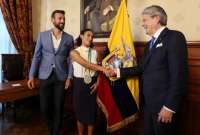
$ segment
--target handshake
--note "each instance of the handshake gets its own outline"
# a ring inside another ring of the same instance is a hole
[[[117,69],[107,68],[103,67],[103,70],[102,70],[104,74],[108,77],[117,77]]]

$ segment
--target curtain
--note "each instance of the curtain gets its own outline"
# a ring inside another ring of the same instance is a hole
[[[27,76],[28,74],[29,69],[31,61],[33,45],[32,26],[32,1],[30,0],[0,0],[0,6],[5,22],[6,25],[12,41],[15,47],[19,53],[24,55],[24,75]]]
[[[2,71],[2,65],[1,54],[16,54],[17,52],[11,40],[5,24],[1,10],[0,11],[0,45],[1,43],[0,48],[0,72],[1,70],[0,75],[0,81],[1,83],[3,78],[2,74],[3,76]]]

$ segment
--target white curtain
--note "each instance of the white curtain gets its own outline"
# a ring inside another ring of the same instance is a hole
[[[3,78],[2,69],[2,63],[1,54],[16,54],[17,52],[17,51],[14,46],[11,39],[5,24],[1,10],[0,11],[0,72],[1,70],[0,75],[0,81],[1,83]]]

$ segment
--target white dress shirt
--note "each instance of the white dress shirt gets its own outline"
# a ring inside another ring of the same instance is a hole
[[[56,52],[60,44],[62,35],[62,31],[59,37],[57,39],[53,33],[52,31],[51,34],[53,45],[55,52]],[[52,65],[53,68],[55,68],[55,65]]]
[[[161,33],[166,27],[163,26],[159,28],[153,36],[155,38],[154,42],[154,44]]]
[[[51,33],[53,44],[53,46],[56,52],[60,44],[62,35],[62,31],[59,37],[57,39],[53,33],[52,31]]]
[[[84,78],[86,70],[87,70],[87,72],[89,71],[91,77],[92,77],[96,75],[96,71],[87,69],[78,63],[74,61],[72,62],[73,66],[73,75],[76,77],[80,78]],[[76,50],[79,52],[80,56],[84,58],[85,60],[89,61],[88,58],[88,56],[89,48],[88,48],[84,46],[81,46],[75,49]],[[91,63],[96,64],[97,64],[97,54],[96,50],[92,49],[91,50]]]

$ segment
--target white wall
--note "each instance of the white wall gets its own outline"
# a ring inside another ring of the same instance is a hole
[[[51,14],[53,10],[58,9],[65,10],[66,14],[65,16],[66,18],[65,31],[71,34],[75,37],[76,37],[79,35],[80,29],[80,0],[34,0],[33,2],[32,0],[33,6],[33,28],[33,36],[34,40],[35,40],[39,31],[43,31],[51,28],[52,26],[50,19]]]
[[[145,7],[150,5],[155,4],[162,6],[166,11],[168,15],[168,27],[172,29],[176,29],[181,31],[185,34],[188,41],[200,41],[200,17],[196,15],[200,14],[200,0],[127,0],[128,4],[128,10],[130,17],[131,25],[134,38],[135,41],[145,41],[149,38],[145,35],[141,25],[141,18],[140,16],[142,11]],[[66,14],[66,24],[65,31],[69,32],[75,37],[77,37],[80,31],[80,0],[35,0],[31,3],[33,3],[33,24],[34,40],[38,32],[51,28],[50,18],[51,12],[55,9],[61,9],[65,10]],[[108,41],[105,39],[97,39],[97,41]]]

